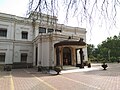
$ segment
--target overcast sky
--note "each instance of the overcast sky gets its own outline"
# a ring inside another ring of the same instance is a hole
[[[95,23],[92,29],[91,31],[90,28],[87,26],[81,26],[82,27],[86,28],[87,32],[87,43],[90,44],[94,44],[96,46],[99,44],[108,37],[116,35],[118,35],[120,31],[120,24],[118,20],[117,27],[116,28],[114,27],[111,29],[110,30],[106,30],[105,26],[103,25],[102,29],[101,27],[100,29],[100,25],[98,25]],[[26,16],[26,11],[28,10],[28,6],[29,0],[0,0],[0,12],[5,13],[11,14],[19,16]],[[67,24],[67,25],[72,26],[78,27],[77,26],[81,27],[79,26],[81,25],[78,25],[77,19],[75,18],[71,18]],[[64,13],[59,13],[58,18],[58,22],[63,24],[65,20],[61,19],[64,17],[63,14]],[[118,12],[117,19],[119,20],[120,19],[119,16],[120,16]]]

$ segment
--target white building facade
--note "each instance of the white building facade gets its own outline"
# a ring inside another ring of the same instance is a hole
[[[36,66],[51,67],[53,67],[57,65],[62,65],[60,66],[69,65],[76,66],[76,65],[81,63],[81,59],[84,61],[88,61],[87,54],[86,37],[86,30],[83,28],[66,26],[62,24],[58,24],[57,21],[57,17],[44,14],[43,14],[31,13],[29,17],[28,18],[22,17],[20,17],[13,15],[2,13],[0,13],[0,64],[9,64],[13,66],[13,68]],[[81,51],[81,55],[80,53]]]

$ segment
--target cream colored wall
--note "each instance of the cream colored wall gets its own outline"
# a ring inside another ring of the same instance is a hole
[[[0,37],[0,39],[13,39],[13,31],[14,33],[13,29],[14,25],[13,27],[14,24],[11,22],[12,23],[8,22],[7,22],[0,20],[0,28],[6,28],[7,30],[7,37]]]
[[[8,64],[12,64],[13,57],[12,59],[13,51],[13,45],[12,41],[13,37],[13,23],[7,22],[0,20],[0,28],[6,28],[7,30],[7,37],[0,37],[0,53],[5,53],[5,62],[2,64],[10,63]],[[0,63],[1,63],[1,62],[0,61]]]
[[[32,41],[33,39],[33,34],[32,27],[30,26],[18,24],[16,24],[15,29],[15,40],[29,41]],[[22,39],[21,35],[22,31],[24,31],[28,32],[28,39]]]
[[[21,58],[21,53],[28,53],[27,62],[31,63],[33,62],[32,59],[32,52],[33,54],[32,50],[33,50],[32,44],[33,36],[33,32],[31,24],[28,24],[24,23],[24,19],[22,18],[21,18],[7,14],[1,14],[0,12],[0,28],[6,28],[7,30],[7,37],[0,37],[0,52],[4,52],[6,53],[5,58],[5,64],[12,64],[14,62],[20,62]],[[27,31],[28,33],[28,38],[27,40],[21,39],[21,32],[23,31]],[[19,20],[22,20],[22,22],[20,21],[19,23]]]
[[[5,58],[6,56],[5,61],[3,64],[10,63],[8,64],[12,64],[12,58],[13,60],[12,56],[13,52],[12,43],[4,42],[0,42],[0,53],[5,53]],[[1,61],[0,63],[2,63]]]
[[[42,57],[43,65],[44,66],[49,66],[49,42],[44,42],[43,45],[42,50],[43,48],[42,52],[43,50],[43,55],[42,53],[43,57],[42,55],[43,59]]]
[[[31,44],[29,45],[30,44],[25,45],[27,44],[23,44],[19,43],[21,44],[15,44],[14,51],[14,61],[12,62],[21,62],[21,53],[27,53],[27,63],[32,63],[33,61],[33,56],[32,58],[33,54],[33,48]]]
[[[34,49],[33,48],[33,42],[38,48],[38,43],[41,43],[39,44],[39,48],[38,65],[39,65],[40,60],[43,67],[44,66],[52,66],[55,61],[54,60],[54,44],[60,41],[64,40],[68,40],[69,35],[70,36],[72,36],[75,38],[72,40],[79,40],[80,37],[84,38],[84,41],[86,41],[86,33],[85,29],[81,28],[75,27],[66,26],[62,24],[57,24],[57,27],[53,27],[55,29],[58,29],[63,31],[57,35],[58,34],[55,32],[51,33],[51,36],[52,34],[54,39],[52,39],[53,41],[51,42],[47,36],[47,40],[41,42],[39,39],[40,39],[39,28],[40,24],[38,20],[37,23],[35,27],[35,29],[33,32],[32,21],[33,20],[28,20],[21,17],[18,17],[13,15],[5,14],[1,14],[0,12],[0,28],[7,28],[7,37],[0,37],[0,52],[5,52],[6,54],[6,58],[5,63],[8,64],[15,62],[20,62],[21,58],[20,60],[21,53],[28,53],[28,55],[27,62],[32,63],[34,61],[35,64],[35,60],[32,59],[34,59],[33,54]],[[21,39],[21,32],[23,31],[27,31],[28,33],[28,38],[27,40],[23,39]],[[48,26],[47,25],[47,24],[43,22],[43,26],[47,28],[51,27],[50,24],[50,22]],[[84,51],[85,53],[87,52],[87,48],[85,48]],[[87,59],[87,54],[85,54],[85,58],[86,61]],[[50,36],[47,33],[43,35],[47,35]],[[56,35],[55,38],[54,35],[55,35]],[[55,23],[57,20],[56,18],[56,20]]]

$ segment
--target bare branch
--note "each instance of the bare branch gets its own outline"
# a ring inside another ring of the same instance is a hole
[[[99,19],[98,23],[99,21],[104,22],[102,21],[106,22],[106,23],[108,26],[110,22],[110,25],[114,24],[115,26],[116,22],[117,8],[117,6],[120,6],[120,0],[64,0],[63,3],[63,8],[64,6],[66,11],[65,14],[66,12],[66,17],[65,17],[67,21],[69,18],[69,16],[74,16],[78,18],[81,23],[85,20],[85,21],[89,21],[89,24],[93,23],[94,21],[98,22],[97,21],[93,19],[97,18]],[[61,6],[61,0],[29,0],[29,12],[30,10],[29,14],[32,11],[37,12],[51,14],[52,16],[57,15],[59,10],[59,7],[58,2]]]

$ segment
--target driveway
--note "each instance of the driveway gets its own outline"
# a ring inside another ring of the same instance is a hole
[[[37,72],[37,70],[32,68],[33,69],[14,69],[10,72],[6,72],[4,71],[0,72],[0,90],[120,90],[120,64],[116,63],[112,64],[108,64],[108,66],[109,66],[107,70],[102,70],[102,67],[101,69],[100,64],[92,64],[92,68],[89,68],[85,67],[85,69],[81,69],[67,70],[62,71],[60,75],[55,75],[55,72],[53,71],[49,72],[51,73],[44,74],[46,73]]]

